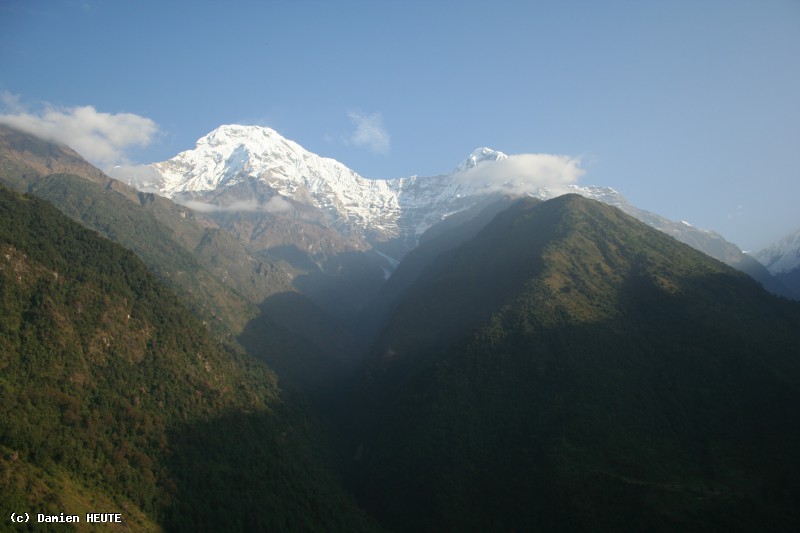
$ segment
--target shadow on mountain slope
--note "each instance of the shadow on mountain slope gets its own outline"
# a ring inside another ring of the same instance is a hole
[[[390,397],[382,395],[388,376],[375,375],[361,404],[362,430],[352,441],[354,485],[364,502],[389,527],[410,531],[508,531],[512,530],[589,531],[721,531],[790,530],[800,519],[795,503],[800,497],[800,411],[800,358],[799,313],[796,305],[775,299],[770,314],[755,305],[732,316],[729,306],[741,303],[742,291],[732,290],[726,275],[692,278],[680,295],[667,293],[652,280],[634,275],[620,288],[617,317],[578,321],[558,306],[541,305],[554,295],[529,293],[498,312],[469,335],[431,357],[433,362],[389,388],[400,392]],[[748,301],[763,299],[764,294],[753,282]],[[710,292],[718,296],[712,300],[698,295]]]
[[[367,506],[390,527],[404,531],[450,531],[573,530],[581,531],[788,530],[799,518],[793,502],[800,496],[800,462],[794,450],[800,447],[800,306],[767,293],[752,279],[602,204],[571,195],[546,202],[521,201],[503,212],[468,242],[436,257],[403,294],[356,377],[352,402],[341,409],[350,435],[351,484]]]
[[[319,441],[321,433],[311,425],[307,413],[294,410],[286,402],[271,412],[233,412],[212,420],[181,425],[170,432],[170,454],[167,463],[169,483],[162,488],[164,525],[167,530],[188,531],[375,531],[379,528],[358,507],[353,498],[347,495],[325,466],[327,460],[321,452],[327,445]]]
[[[314,262],[314,268],[305,269],[302,273],[294,278],[293,286],[313,301],[327,313],[350,325],[354,325],[360,311],[375,298],[391,271],[392,266],[378,253],[371,251],[348,251],[331,256],[318,264]],[[295,265],[303,264],[296,259]],[[308,259],[306,263],[314,261]]]
[[[264,361],[280,376],[282,383],[296,387],[318,403],[326,398],[328,394],[340,387],[342,382],[351,375],[357,363],[357,358],[363,351],[362,341],[340,320],[328,314],[307,297],[296,292],[285,292],[270,296],[260,304],[258,316],[249,322],[238,338],[249,354]]]

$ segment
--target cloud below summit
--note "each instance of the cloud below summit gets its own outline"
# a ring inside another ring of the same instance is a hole
[[[174,200],[178,203],[196,211],[207,213],[212,212],[256,212],[260,211],[275,214],[280,214],[292,212],[294,208],[290,202],[279,196],[275,196],[262,203],[252,200],[239,200],[227,205],[221,205],[193,200]]]
[[[520,194],[532,192],[540,188],[547,188],[552,194],[557,195],[566,192],[569,185],[576,184],[579,178],[584,174],[584,170],[580,167],[580,159],[568,156],[547,154],[519,154],[495,161],[484,161],[471,168],[456,173],[456,179],[469,184],[485,186],[499,191]]]
[[[94,164],[103,167],[128,161],[125,152],[132,147],[144,147],[150,144],[159,130],[157,125],[153,120],[131,113],[111,113],[99,112],[92,106],[80,106],[69,108],[58,108],[46,103],[40,111],[31,111],[20,105],[18,97],[5,93],[1,97],[6,109],[0,116],[1,123],[52,141],[68,145]]]

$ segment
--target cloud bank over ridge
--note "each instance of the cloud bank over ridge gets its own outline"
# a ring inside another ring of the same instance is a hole
[[[21,105],[17,96],[5,92],[0,96],[4,109],[0,116],[0,123],[4,124],[57,143],[68,145],[94,164],[101,167],[128,162],[126,151],[133,147],[147,147],[159,132],[157,124],[151,119],[131,113],[113,113],[99,112],[92,106],[79,106],[68,108],[58,108],[50,104],[44,104],[41,110],[32,111]]]
[[[482,161],[473,167],[456,172],[453,177],[463,183],[478,187],[482,186],[505,193],[518,194],[530,193],[540,188],[546,188],[554,196],[567,192],[568,185],[575,185],[584,173],[579,158],[561,155],[545,154],[518,154],[494,161]]]

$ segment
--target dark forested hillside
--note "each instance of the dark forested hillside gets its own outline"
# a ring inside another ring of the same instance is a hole
[[[400,530],[457,531],[728,531],[791,530],[800,520],[796,505],[800,490],[800,305],[769,295],[751,279],[608,206],[571,195],[545,202],[521,201],[500,214],[470,241],[439,256],[399,298],[394,314],[370,354],[358,383],[351,408],[361,413],[351,443],[355,484],[365,502],[388,524]]]
[[[792,292],[794,298],[800,301],[800,266],[788,272],[780,273],[776,274],[776,278],[786,287]]]
[[[49,513],[121,512],[131,529],[223,530],[361,530],[370,525],[324,468],[320,432],[301,405],[281,392],[273,372],[243,353],[217,343],[199,320],[189,313],[170,289],[165,288],[134,254],[69,220],[45,201],[0,188],[0,446],[0,499],[5,518],[12,512]]]

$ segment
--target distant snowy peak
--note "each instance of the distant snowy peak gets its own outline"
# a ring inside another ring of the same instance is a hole
[[[581,186],[572,184],[567,186],[568,192],[573,193],[611,205],[622,209],[630,205],[624,197],[617,191],[611,187],[595,186]]]
[[[633,206],[615,190],[607,187],[561,186],[551,188],[517,166],[492,168],[492,164],[508,159],[507,154],[485,147],[477,148],[449,174],[427,177],[416,176],[389,180],[363,178],[340,162],[314,154],[269,128],[257,126],[223,125],[199,139],[194,149],[185,151],[169,160],[138,169],[138,174],[127,181],[141,190],[155,191],[178,202],[198,206],[205,203],[212,209],[234,205],[257,205],[267,211],[268,198],[277,195],[322,212],[326,220],[344,234],[375,243],[399,239],[408,250],[416,245],[420,235],[431,226],[449,215],[469,208],[486,198],[499,195],[529,195],[545,200],[566,192],[573,192],[617,207],[642,221],[722,260],[740,256],[742,251],[715,234],[672,221]],[[124,179],[125,170],[121,169],[117,177]],[[708,252],[712,245],[718,252]]]
[[[755,258],[765,266],[773,274],[786,273],[800,267],[800,228],[798,230],[788,235],[776,242],[753,254]]]
[[[205,135],[197,141],[196,146],[208,145],[212,147],[240,143],[245,143],[265,147],[279,143],[285,143],[293,146],[294,150],[302,150],[301,147],[292,141],[288,141],[274,130],[268,127],[240,125],[230,124],[232,125],[223,125]]]
[[[463,161],[458,165],[454,171],[455,172],[466,170],[472,168],[485,161],[499,161],[507,158],[507,155],[501,152],[485,147],[481,147],[476,149]]]
[[[416,176],[391,180],[365,179],[338,161],[313,154],[269,128],[257,126],[223,125],[199,139],[193,149],[182,152],[172,159],[148,166],[155,178],[153,182],[137,181],[140,189],[154,190],[179,202],[205,201],[206,194],[231,189],[238,185],[253,182],[262,183],[281,195],[311,205],[328,213],[343,226],[358,234],[375,232],[389,238],[406,235],[412,243],[425,229],[445,215],[465,208],[476,200],[470,198],[492,193],[486,185],[466,182],[458,178],[459,172],[484,163],[499,161],[507,158],[506,154],[484,147],[474,150],[451,174],[424,178]]]
[[[257,126],[223,125],[198,140],[194,149],[183,152],[170,160],[151,165],[163,178],[158,186],[163,195],[171,197],[179,193],[208,191],[231,185],[249,178],[264,178],[271,181],[277,180],[286,185],[289,194],[300,185],[318,188],[328,181],[353,182],[364,179],[344,165],[332,159],[324,158],[307,151],[298,144],[283,137],[273,129]]]

